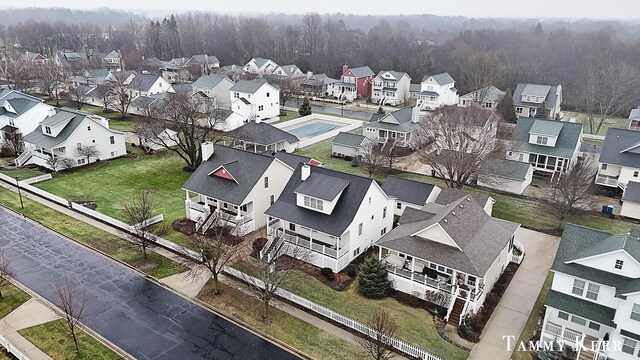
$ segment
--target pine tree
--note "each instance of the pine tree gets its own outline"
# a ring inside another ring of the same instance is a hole
[[[512,94],[510,89],[508,89],[504,96],[498,104],[497,109],[504,119],[506,121],[514,123],[517,121],[518,117],[515,111],[515,109]]]
[[[385,297],[388,293],[391,286],[391,282],[388,278],[387,270],[384,264],[378,260],[376,256],[370,256],[361,264],[358,276],[359,291],[365,297],[377,299]]]
[[[548,119],[549,117],[549,112],[546,107],[546,103],[543,101],[540,105],[536,111],[536,113],[534,116],[534,118],[544,119]]]
[[[385,114],[385,112],[383,108],[381,107],[383,106],[380,106],[377,112],[379,114]]]
[[[552,344],[551,349],[543,349],[539,351],[538,350],[537,356],[539,360],[561,360],[564,358],[561,344],[554,340]]]
[[[312,111],[311,110],[311,106],[308,98],[305,97],[302,104],[300,105],[299,110],[299,114],[300,116],[304,116],[311,115]]]

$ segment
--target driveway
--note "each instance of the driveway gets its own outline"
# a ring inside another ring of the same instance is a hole
[[[16,280],[51,302],[57,302],[51,285],[66,278],[74,285],[76,293],[85,293],[87,299],[82,322],[96,332],[137,359],[294,359],[298,357],[284,349],[146,279],[138,273],[108,258],[87,249],[39,225],[0,208],[0,246],[11,261]]]
[[[523,330],[554,259],[559,242],[559,238],[531,230],[520,228],[516,234],[516,239],[524,245],[525,251],[525,257],[519,268],[485,328],[479,343],[475,345],[469,357],[470,360],[509,360],[512,352],[507,350],[507,340],[502,336],[513,336],[511,343],[515,343]]]

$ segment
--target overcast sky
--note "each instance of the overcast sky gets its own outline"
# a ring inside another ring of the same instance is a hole
[[[349,13],[363,15],[404,14],[460,15],[470,17],[515,17],[538,18],[551,17],[574,18],[623,19],[640,18],[640,4],[638,0],[610,0],[606,1],[584,0],[541,0],[533,1],[511,0],[395,0],[275,0],[212,1],[202,0],[115,0],[103,1],[71,0],[22,0],[18,2],[7,0],[0,0],[0,7],[65,7],[79,9],[87,9],[103,7],[127,10],[159,10],[172,11],[205,10],[232,13],[244,12],[259,13],[303,13],[311,11],[323,13]]]

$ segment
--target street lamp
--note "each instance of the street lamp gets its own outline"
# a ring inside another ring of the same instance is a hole
[[[18,191],[20,202],[21,208],[24,209],[23,200],[21,194],[21,189],[19,183],[19,177],[16,177],[16,186]]]

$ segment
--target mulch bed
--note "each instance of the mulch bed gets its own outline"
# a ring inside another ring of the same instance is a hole
[[[337,291],[343,291],[350,286],[354,279],[347,275],[345,271],[334,273],[334,278],[331,280],[321,274],[321,268],[311,264],[294,259],[291,260],[296,262],[296,268],[312,276],[324,284]]]
[[[96,202],[95,201],[85,200],[72,200],[72,202],[76,203],[92,210],[96,210],[98,206]]]
[[[196,232],[195,227],[195,222],[191,220],[184,218],[186,219],[179,219],[173,222],[172,227],[173,229],[186,235],[189,236],[193,235]]]

